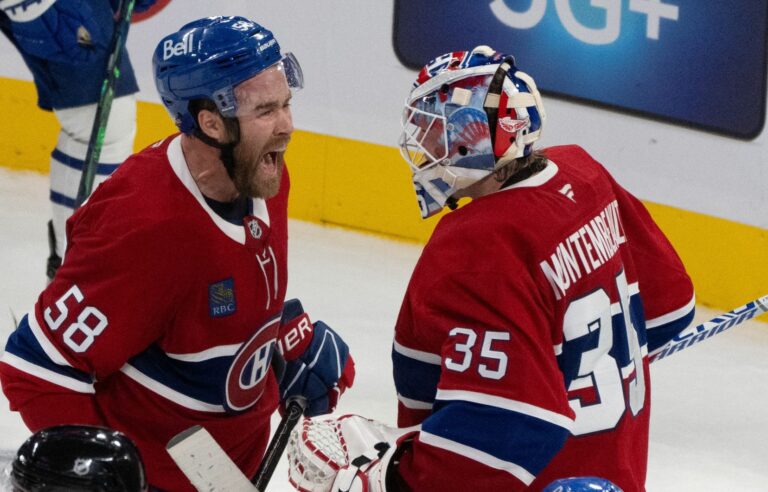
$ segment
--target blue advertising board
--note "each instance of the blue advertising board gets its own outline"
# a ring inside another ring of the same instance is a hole
[[[395,51],[402,64],[417,69],[429,60],[445,52],[466,50],[482,43],[515,56],[519,68],[533,76],[542,91],[549,93],[740,138],[751,139],[760,134],[765,121],[768,35],[768,1],[763,0],[443,0],[396,0],[393,38]]]

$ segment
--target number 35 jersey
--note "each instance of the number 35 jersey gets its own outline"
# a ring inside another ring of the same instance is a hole
[[[10,402],[33,430],[59,423],[102,424],[124,432],[138,444],[151,484],[163,490],[193,490],[164,449],[171,436],[197,423],[205,426],[245,473],[255,473],[269,437],[269,420],[278,403],[276,385],[269,363],[284,298],[286,280],[287,210],[288,176],[284,171],[280,194],[269,200],[253,200],[242,225],[225,221],[209,208],[186,167],[179,137],[172,137],[128,159],[111,178],[102,184],[68,222],[69,245],[63,266],[10,338],[0,364],[3,389]]]
[[[421,431],[400,461],[399,474],[415,490],[539,490],[555,479],[576,476],[597,476],[610,479],[627,492],[645,490],[650,402],[648,355],[692,322],[695,304],[692,284],[677,254],[639,201],[617,184],[604,168],[577,145],[547,148],[548,165],[539,174],[471,202],[441,219],[415,268],[398,317],[393,348],[394,377],[399,399],[399,426],[422,424]]]

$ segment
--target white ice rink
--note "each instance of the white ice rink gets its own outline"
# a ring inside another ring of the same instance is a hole
[[[651,438],[647,490],[653,492],[702,491],[768,491],[768,323],[750,322],[652,366],[653,388]],[[304,306],[314,319],[322,319],[344,335],[356,359],[357,377],[355,386],[346,394],[338,410],[344,413],[357,413],[394,423],[396,407],[389,354],[394,321],[412,268],[421,247],[339,229],[292,221],[290,225],[289,297],[300,297]],[[13,326],[12,316],[20,317],[31,307],[44,284],[44,263],[47,256],[46,223],[49,217],[47,177],[36,174],[0,170],[0,349]],[[0,456],[17,448],[29,434],[18,415],[9,411],[6,400],[0,394]],[[286,479],[286,464],[282,460],[268,489],[275,492],[292,490]],[[700,307],[697,323],[718,314]]]

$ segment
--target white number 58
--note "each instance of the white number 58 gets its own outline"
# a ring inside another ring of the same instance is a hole
[[[85,306],[78,316],[76,321],[68,325],[63,335],[63,342],[75,352],[80,353],[87,351],[94,341],[96,336],[102,333],[108,324],[107,316],[93,306]],[[51,306],[45,309],[43,314],[46,322],[51,331],[57,331],[68,317],[69,311],[67,302],[71,297],[77,305],[85,299],[78,286],[74,285],[55,302],[55,306],[59,314],[53,318]]]

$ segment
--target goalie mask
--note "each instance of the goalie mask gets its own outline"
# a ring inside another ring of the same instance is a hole
[[[512,160],[529,155],[532,151],[532,144],[539,138],[545,117],[540,95],[532,78],[516,68],[514,58],[497,52],[486,46],[480,46],[469,52],[454,52],[443,55],[429,62],[419,73],[413,88],[406,101],[402,119],[403,130],[399,142],[402,156],[409,164],[413,173],[413,182],[422,216],[426,218],[438,213],[455,193],[486,177]]]

